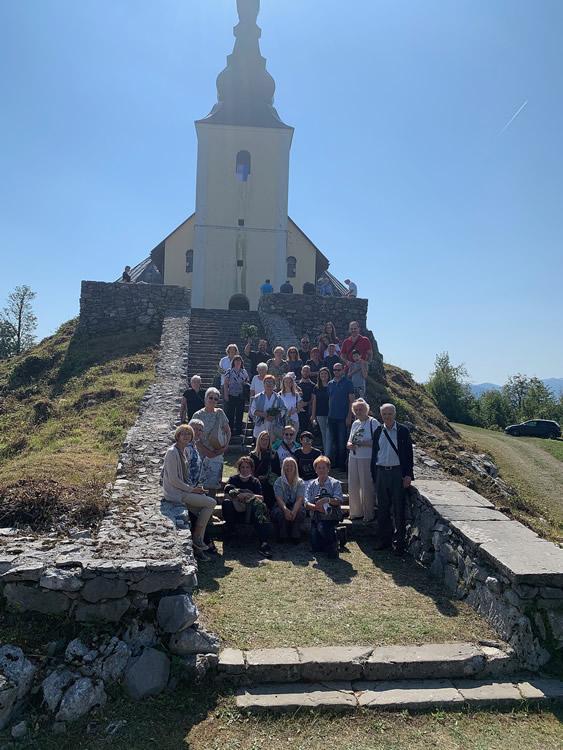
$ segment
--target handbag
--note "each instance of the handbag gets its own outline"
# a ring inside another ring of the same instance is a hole
[[[340,504],[338,505],[332,505],[328,504],[328,500],[333,496],[323,487],[314,499],[315,503],[321,500],[326,500],[326,507],[323,513],[315,510],[313,513],[313,521],[317,522],[324,521],[334,521],[339,522],[343,520],[343,512]]]
[[[215,450],[219,450],[223,448],[227,442],[227,438],[226,434],[224,430],[219,428],[219,421],[220,423],[219,413],[216,413],[216,419],[211,431],[207,442],[211,448]]]

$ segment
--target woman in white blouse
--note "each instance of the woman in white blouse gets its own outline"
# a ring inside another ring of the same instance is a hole
[[[347,445],[349,453],[348,470],[348,481],[350,520],[361,519],[365,521],[372,521],[375,516],[375,500],[374,487],[371,472],[371,463],[373,435],[380,423],[377,419],[369,416],[369,405],[361,398],[352,403],[352,410],[356,418],[351,427]]]
[[[260,393],[264,392],[264,379],[266,375],[268,370],[268,365],[263,362],[257,365],[257,375],[254,376],[251,382],[250,389],[250,394],[251,398],[253,398]]]
[[[286,425],[290,422],[294,425],[296,433],[299,431],[299,419],[298,415],[303,406],[303,402],[301,397],[296,388],[295,378],[293,374],[288,374],[283,377],[281,390],[279,394],[286,407]]]

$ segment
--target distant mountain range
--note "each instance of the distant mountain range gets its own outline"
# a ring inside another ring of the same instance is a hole
[[[476,384],[470,385],[471,393],[478,398],[483,393],[492,390],[502,390],[502,386],[492,383],[486,383]],[[551,390],[557,399],[563,392],[563,378],[548,378],[541,381]]]

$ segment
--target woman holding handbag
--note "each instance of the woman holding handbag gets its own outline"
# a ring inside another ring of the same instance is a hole
[[[347,445],[349,453],[348,462],[348,477],[350,516],[350,520],[361,519],[368,521],[374,520],[375,514],[375,502],[374,487],[371,474],[371,463],[373,439],[373,435],[380,423],[376,418],[369,416],[369,404],[363,399],[358,399],[352,403],[352,410],[356,418],[351,427]]]
[[[318,456],[313,465],[318,478],[309,483],[306,493],[306,509],[312,514],[311,531],[311,544],[314,553],[325,551],[330,558],[338,558],[336,527],[342,520],[343,516],[341,506],[343,499],[342,488],[340,482],[329,476],[331,465],[330,459],[325,456]]]
[[[209,491],[213,497],[221,486],[224,456],[229,444],[231,433],[227,417],[222,409],[217,407],[220,394],[218,389],[211,387],[206,390],[205,397],[205,407],[195,413],[193,418],[203,421],[203,431],[197,447],[203,458],[200,481]]]

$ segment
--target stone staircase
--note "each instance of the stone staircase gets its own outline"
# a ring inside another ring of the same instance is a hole
[[[462,706],[495,706],[501,708],[517,707],[526,702],[542,705],[563,701],[563,681],[518,674],[518,662],[512,649],[493,643],[457,643],[427,644],[418,646],[280,648],[245,651],[229,648],[223,650],[219,656],[218,670],[240,686],[237,695],[237,708],[252,713],[267,711],[293,712],[299,709],[326,710],[352,710],[362,707],[390,710],[451,708],[458,711]]]
[[[248,359],[244,357],[244,348],[247,342],[241,338],[241,328],[244,322],[258,327],[258,338],[264,338],[265,336],[257,311],[247,311],[211,310],[193,308],[191,312],[188,370],[189,377],[198,373],[202,379],[202,389],[205,390],[212,385],[217,372],[220,359],[225,356],[226,347],[232,343],[236,344],[245,361],[245,367],[250,371],[250,364]],[[242,438],[232,438],[231,447],[241,449],[247,444],[247,435]],[[258,345],[256,340],[253,346]]]

